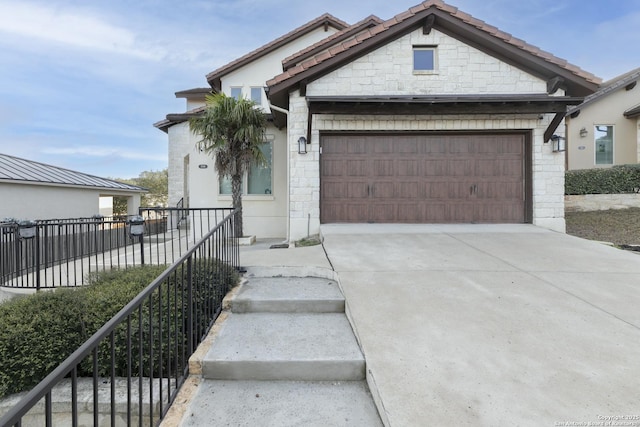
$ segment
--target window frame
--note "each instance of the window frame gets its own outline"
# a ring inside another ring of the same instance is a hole
[[[250,169],[244,172],[242,179],[242,197],[250,199],[254,198],[259,199],[265,199],[263,198],[274,199],[274,159],[275,139],[275,135],[265,135],[264,144],[271,144],[270,173],[270,193],[249,193],[249,177]],[[228,199],[232,198],[230,177],[223,177],[222,179],[218,178],[218,186],[217,184],[218,197],[224,199]],[[222,186],[226,184],[229,188],[229,192],[223,192]]]
[[[243,87],[241,86],[231,86],[230,89],[230,97],[234,98],[238,100],[243,96]],[[238,96],[235,96],[234,94],[234,90],[238,90],[239,92]]]
[[[611,124],[594,124],[593,128],[594,134],[593,144],[594,154],[594,166],[611,166],[615,164],[615,125]],[[597,129],[600,128],[604,127],[611,128],[611,159],[610,163],[598,163],[598,157],[599,149],[597,145],[600,138],[597,137],[599,133],[603,132]]]
[[[412,70],[414,75],[420,75],[437,74],[439,65],[438,60],[438,50],[436,45],[414,45],[412,48]],[[416,69],[416,53],[421,51],[427,51],[432,52],[432,69]]]
[[[254,101],[258,106],[262,106],[263,99],[263,95],[264,91],[262,86],[251,86],[250,89],[250,100]],[[259,99],[257,102],[254,98],[254,90],[258,90],[259,92]]]

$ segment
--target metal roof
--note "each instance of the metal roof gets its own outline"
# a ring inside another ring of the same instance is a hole
[[[76,186],[115,190],[138,192],[143,192],[148,191],[141,187],[120,182],[46,164],[28,160],[0,153],[0,183],[3,181],[19,181],[37,184],[50,184],[66,186]]]

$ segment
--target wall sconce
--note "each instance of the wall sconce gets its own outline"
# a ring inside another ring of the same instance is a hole
[[[554,135],[551,137],[553,153],[554,152],[562,152],[566,151],[566,138],[558,135]]]
[[[22,239],[30,239],[35,237],[36,233],[36,222],[29,220],[23,220],[18,222],[18,227],[19,237]]]
[[[588,132],[586,128],[584,127],[582,127],[579,132],[580,137],[583,138],[587,136],[588,134]]]
[[[144,227],[145,221],[142,216],[133,216],[128,220],[129,230],[129,234],[132,238],[135,237],[139,237],[144,235],[145,225]]]
[[[298,140],[298,153],[301,154],[306,154],[307,152],[307,139],[303,136],[301,136]]]

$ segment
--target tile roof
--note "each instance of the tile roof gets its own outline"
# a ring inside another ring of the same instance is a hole
[[[602,83],[599,90],[588,96],[584,100],[581,104],[568,110],[567,114],[569,115],[603,97],[631,84],[640,80],[640,67]]]
[[[325,13],[317,18],[268,43],[257,49],[217,69],[210,73],[206,76],[208,83],[215,89],[220,90],[219,81],[222,76],[251,62],[271,52],[305,34],[324,25],[328,25],[340,30],[346,29],[350,25],[327,13]]]
[[[368,28],[381,24],[383,21],[375,15],[371,15],[366,18],[304,49],[286,58],[282,61],[284,71],[292,67],[298,62],[311,56],[327,48],[333,44],[351,37]]]
[[[482,21],[445,3],[441,0],[428,0],[399,14],[375,27],[366,30],[356,38],[337,44],[325,53],[310,59],[290,69],[268,81],[267,85],[272,86],[282,83],[291,78],[306,71],[323,62],[333,58],[347,51],[355,46],[359,45],[376,36],[391,30],[398,25],[431,8],[438,10],[504,42],[505,43],[537,57],[551,64],[556,65],[593,84],[601,84],[601,79],[592,74],[585,71],[574,65],[570,64],[566,61],[525,42]]]
[[[633,107],[632,107],[624,112],[623,115],[628,118],[632,118],[640,116],[640,104],[637,105]]]
[[[32,183],[49,184],[55,184],[65,186],[76,186],[136,192],[146,192],[147,190],[141,187],[66,169],[46,164],[28,160],[4,154],[0,154],[0,184],[4,181],[19,181]]]

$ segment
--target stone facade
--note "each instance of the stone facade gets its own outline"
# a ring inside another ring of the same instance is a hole
[[[306,134],[308,110],[305,98],[295,91],[290,96],[289,130],[290,195],[290,238],[294,240],[318,231],[320,223],[319,193],[320,189],[320,133],[324,131],[356,131],[369,132],[392,131],[470,131],[513,130],[530,132],[532,141],[532,182],[533,224],[561,232],[565,232],[564,211],[564,156],[560,153],[552,153],[551,144],[544,142],[544,132],[554,115],[466,115],[402,116],[314,115],[309,153],[301,156],[297,151],[297,139]],[[306,96],[347,96],[457,94],[521,94],[546,92],[546,82],[528,74],[436,30],[426,36],[419,29],[322,77],[308,85]],[[413,45],[437,45],[438,71],[426,75],[413,73]]]

